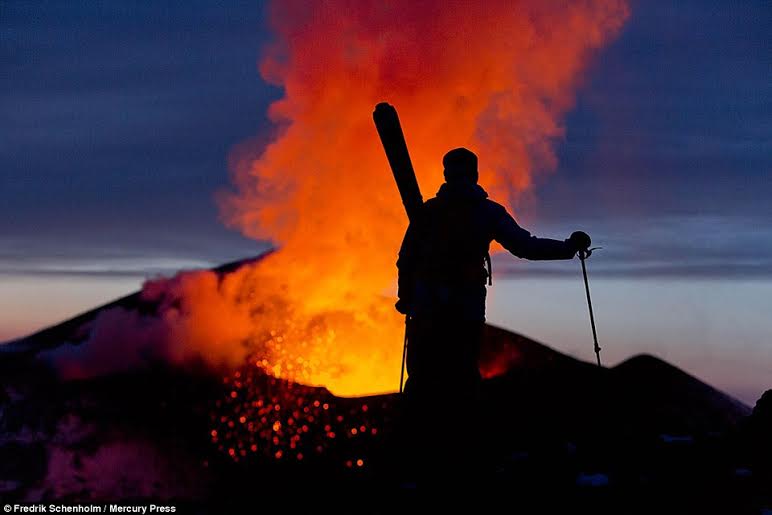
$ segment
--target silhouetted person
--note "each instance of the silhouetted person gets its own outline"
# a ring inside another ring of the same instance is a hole
[[[425,202],[419,216],[408,227],[400,250],[397,264],[399,272],[398,310],[407,316],[407,364],[408,378],[405,388],[406,416],[412,453],[423,473],[456,475],[470,465],[475,453],[475,429],[478,424],[476,408],[480,380],[478,357],[485,316],[486,282],[490,282],[489,246],[494,239],[515,256],[531,260],[572,259],[579,250],[586,250],[590,244],[589,235],[577,231],[566,241],[538,238],[519,226],[503,206],[488,199],[487,193],[478,184],[478,156],[463,147],[447,152],[443,159],[445,181],[435,197]]]

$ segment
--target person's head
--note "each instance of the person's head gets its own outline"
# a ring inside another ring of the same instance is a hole
[[[461,147],[448,151],[443,158],[444,175],[446,182],[455,184],[464,183],[476,184],[478,180],[478,160],[476,154],[465,148]]]

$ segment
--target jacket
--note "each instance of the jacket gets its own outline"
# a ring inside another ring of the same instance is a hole
[[[484,189],[477,184],[468,183],[444,183],[435,197],[426,201],[418,215],[408,227],[400,249],[397,265],[399,273],[397,309],[404,314],[414,317],[452,317],[470,321],[485,321],[486,280],[491,272],[484,267],[491,242],[495,240],[516,257],[532,260],[572,259],[576,251],[568,241],[538,238],[519,226],[503,206],[489,199]]]

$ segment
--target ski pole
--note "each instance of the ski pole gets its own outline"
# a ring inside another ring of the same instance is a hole
[[[585,262],[586,259],[589,258],[593,251],[599,248],[595,248],[584,250],[580,250],[578,254],[581,262],[582,269],[590,319],[594,343],[594,349],[597,359],[597,363],[599,367],[602,366],[600,355],[601,348],[598,343],[596,328],[591,300],[588,278]]]

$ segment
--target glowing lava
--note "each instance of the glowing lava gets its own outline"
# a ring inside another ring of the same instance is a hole
[[[288,461],[297,463],[327,459],[328,455],[340,458],[339,466],[362,468],[366,464],[365,457],[373,450],[376,440],[382,437],[383,425],[392,423],[388,414],[392,408],[393,399],[388,397],[375,397],[351,399],[336,398],[323,388],[315,388],[274,378],[264,372],[260,363],[245,365],[223,379],[225,396],[216,402],[216,408],[211,415],[211,441],[218,449],[236,462],[254,457]]]

